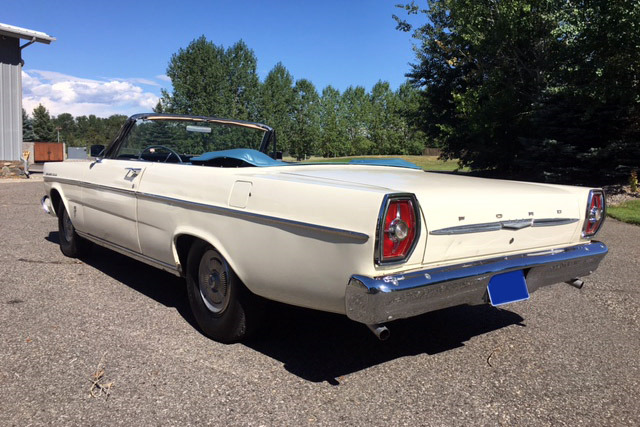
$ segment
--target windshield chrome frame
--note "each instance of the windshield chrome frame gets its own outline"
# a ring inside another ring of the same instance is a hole
[[[118,152],[121,145],[135,124],[139,120],[180,120],[209,123],[213,123],[263,130],[265,133],[261,142],[259,151],[268,155],[267,149],[273,141],[273,146],[272,151],[275,152],[275,131],[270,127],[260,123],[229,119],[214,117],[187,115],[159,113],[143,113],[130,116],[124,124],[117,135],[104,151],[101,158],[112,158]]]

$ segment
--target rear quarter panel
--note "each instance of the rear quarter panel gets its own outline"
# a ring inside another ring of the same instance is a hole
[[[377,219],[383,198],[388,191],[383,188],[336,182],[331,183],[286,176],[290,167],[270,168],[241,168],[235,169],[166,164],[150,164],[142,178],[138,205],[139,233],[142,250],[145,255],[169,263],[178,262],[174,243],[177,237],[184,234],[196,236],[207,241],[223,254],[238,275],[251,291],[266,298],[297,305],[344,314],[344,296],[346,284],[352,274],[376,274],[373,260]],[[241,199],[231,192],[237,182],[242,182],[241,188],[250,188],[245,207],[231,206]],[[359,233],[369,236],[365,241],[323,231],[322,226]],[[408,263],[419,265],[423,256],[419,249]],[[301,222],[319,227],[305,227],[287,224],[287,220]],[[171,200],[160,201],[156,196],[191,202],[191,206]],[[243,213],[256,214],[260,217],[249,218]],[[285,220],[273,221],[264,217]]]

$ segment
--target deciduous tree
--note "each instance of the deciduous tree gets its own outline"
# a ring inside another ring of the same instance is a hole
[[[518,0],[475,2],[459,0],[431,0],[423,10],[414,1],[404,6],[409,15],[423,15],[425,23],[414,30],[416,41],[416,62],[409,75],[413,84],[423,90],[419,111],[423,131],[445,149],[445,156],[461,158],[462,164],[500,174],[540,180],[596,182],[603,171],[628,170],[639,163],[640,74],[640,3],[633,1],[582,0],[575,2],[560,0]],[[397,17],[399,30],[412,30],[409,22]]]
[[[326,157],[334,157],[347,155],[351,151],[348,146],[346,131],[346,125],[344,117],[344,110],[342,107],[342,100],[340,92],[336,89],[329,85],[323,89],[321,97],[319,101],[319,112],[320,134],[316,148],[316,154]]]
[[[314,154],[317,146],[320,133],[319,116],[319,96],[313,84],[308,79],[301,79],[296,81],[294,88],[294,101],[292,115],[292,124],[291,153],[299,159],[305,158]]]
[[[291,146],[293,123],[292,119],[295,94],[293,87],[293,78],[289,72],[282,63],[278,63],[274,67],[267,75],[261,89],[261,120],[275,129],[277,137],[278,150],[288,152],[291,150]]]

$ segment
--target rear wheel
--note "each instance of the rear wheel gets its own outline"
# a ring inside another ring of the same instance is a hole
[[[59,244],[62,252],[65,256],[76,258],[79,258],[87,255],[90,251],[91,243],[78,235],[62,200],[60,200],[58,207]]]
[[[261,310],[258,298],[249,291],[245,287],[222,255],[210,245],[204,242],[198,242],[192,246],[187,259],[187,273],[186,277],[189,301],[194,315],[198,324],[204,333],[215,340],[225,343],[235,342],[241,340],[254,330],[257,325]]]

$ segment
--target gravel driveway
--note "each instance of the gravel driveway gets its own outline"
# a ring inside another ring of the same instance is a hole
[[[392,339],[379,343],[366,328],[343,317],[273,304],[262,335],[244,344],[221,345],[199,334],[189,311],[184,285],[179,279],[99,247],[85,263],[64,257],[58,249],[57,221],[40,210],[43,183],[23,181],[0,184],[0,392],[0,425],[128,425],[139,421],[151,425],[513,425],[640,425],[640,334],[639,330],[640,228],[608,219],[599,238],[609,245],[610,253],[582,290],[562,284],[538,290],[529,301],[512,304],[501,310],[486,306],[450,309],[391,324]]]

